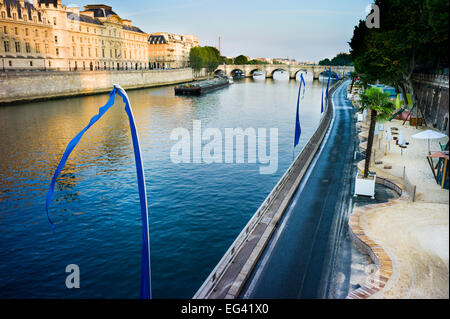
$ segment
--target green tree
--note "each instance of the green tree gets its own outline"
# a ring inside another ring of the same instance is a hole
[[[200,71],[203,67],[202,52],[201,47],[194,47],[190,49],[189,59],[190,63],[190,67],[192,67],[196,72]]]
[[[244,65],[248,63],[248,59],[247,57],[243,55],[240,55],[234,58],[234,64],[237,65]]]
[[[337,55],[331,60],[327,58],[323,60],[319,61],[319,65],[334,66],[351,66],[353,65],[352,56],[348,53],[340,53]]]
[[[350,92],[352,92],[353,88],[355,82],[358,77],[358,73],[356,72],[351,72],[350,76],[352,81],[351,84]]]
[[[408,1],[396,0],[376,0],[375,4],[379,6],[381,15],[381,28],[368,29],[362,20],[355,28],[353,36],[350,42],[351,52],[356,71],[365,74],[373,83],[377,80],[397,88],[406,96],[406,92],[410,92],[414,106],[417,100],[412,80],[412,76],[419,66],[426,66],[435,68],[439,65],[448,60],[448,0],[412,0]]]
[[[209,74],[215,71],[219,65],[224,59],[220,56],[220,52],[216,48],[208,46],[203,47],[195,47],[191,48],[189,56],[190,58],[190,65],[194,70],[198,72],[203,68],[206,68],[208,73]]]
[[[380,88],[375,87],[371,87],[363,92],[360,96],[360,104],[361,102],[360,112],[366,109],[369,113],[370,110],[371,117],[367,146],[365,154],[365,159],[364,178],[368,177],[373,144],[374,134],[376,122],[388,120],[392,114],[395,108],[394,104],[390,101],[389,97],[389,93],[383,93]]]

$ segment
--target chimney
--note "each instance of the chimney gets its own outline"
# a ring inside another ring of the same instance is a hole
[[[79,15],[80,14],[80,10],[78,6],[73,5],[68,7],[67,8],[67,12],[68,12]]]
[[[132,24],[132,21],[127,19],[124,19],[122,20],[124,25],[126,26],[130,26],[131,28]]]
[[[86,16],[88,16],[92,18],[94,18],[94,11],[84,11],[80,12],[80,13]]]

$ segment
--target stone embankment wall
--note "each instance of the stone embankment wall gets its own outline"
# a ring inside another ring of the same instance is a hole
[[[0,73],[0,104],[9,104],[37,100],[42,100],[62,97],[86,95],[107,92],[111,90],[114,84],[119,84],[125,89],[134,89],[167,85],[192,81],[195,77],[191,68],[184,69],[162,70],[128,71],[97,71],[75,72],[30,72]],[[198,76],[202,76],[204,72],[199,72]]]
[[[424,114],[424,118],[428,127],[433,127],[448,135],[449,133],[449,75],[419,74],[414,74],[413,81],[417,94],[417,100]]]

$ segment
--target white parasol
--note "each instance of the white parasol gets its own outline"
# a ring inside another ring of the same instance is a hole
[[[412,137],[416,139],[428,139],[428,151],[430,154],[430,140],[433,139],[438,139],[446,137],[446,135],[432,130],[428,130],[421,132],[414,135]]]

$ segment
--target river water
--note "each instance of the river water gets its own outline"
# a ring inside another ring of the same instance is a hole
[[[108,95],[97,95],[1,107],[0,112],[0,298],[138,298],[140,281],[141,222],[134,159],[128,122],[121,99],[116,96],[116,105],[87,132],[72,154],[57,182],[50,211],[57,228],[53,231],[47,220],[45,212],[45,197],[52,175],[67,144],[88,122],[107,101]],[[128,91],[139,132],[145,170],[149,210],[153,296],[157,298],[189,298],[193,295],[291,163],[292,157],[298,81],[286,79],[286,75],[276,74],[274,79],[257,78],[240,80],[228,87],[200,97],[176,97],[172,86]],[[201,120],[202,128],[278,128],[278,168],[275,173],[267,175],[259,174],[260,163],[175,164],[171,161],[170,151],[176,141],[170,140],[171,131],[180,126],[192,131],[193,120]],[[306,77],[306,92],[300,106],[302,133],[297,154],[317,128],[320,117],[321,82],[313,80],[309,73]],[[77,264],[80,269],[80,289],[68,289],[65,284],[68,264]]]

